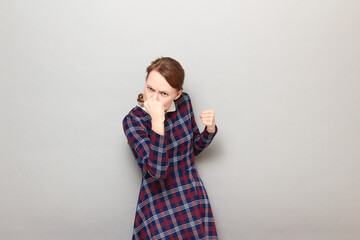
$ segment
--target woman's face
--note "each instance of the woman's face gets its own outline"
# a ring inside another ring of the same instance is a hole
[[[163,104],[165,111],[167,111],[168,110],[170,106],[172,101],[175,100],[181,96],[182,90],[178,90],[172,87],[160,73],[156,71],[151,71],[148,76],[148,77],[146,81],[144,92],[144,99],[145,101],[153,97],[154,98]]]

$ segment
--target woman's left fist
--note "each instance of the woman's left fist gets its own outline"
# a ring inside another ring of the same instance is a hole
[[[215,114],[214,110],[206,110],[201,112],[200,116],[202,123],[206,126],[206,130],[210,133],[215,133],[216,130],[215,125]]]

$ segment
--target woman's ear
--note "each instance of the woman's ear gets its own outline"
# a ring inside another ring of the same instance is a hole
[[[183,90],[181,88],[178,92],[178,93],[175,98],[174,100],[177,100],[181,95]]]

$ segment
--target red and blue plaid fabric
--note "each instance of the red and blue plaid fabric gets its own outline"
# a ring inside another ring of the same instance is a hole
[[[139,106],[134,107],[123,120],[124,131],[133,154],[142,171],[142,181],[137,206],[132,239],[141,240],[176,239],[197,240],[201,239],[212,240],[218,239],[213,215],[207,193],[203,183],[195,167],[194,157],[203,151],[211,142],[217,132],[217,126],[215,133],[210,133],[205,130],[200,133],[196,124],[189,95],[183,92],[181,97],[175,101],[176,111],[166,113],[164,125],[166,134],[160,135],[151,130],[151,116]]]

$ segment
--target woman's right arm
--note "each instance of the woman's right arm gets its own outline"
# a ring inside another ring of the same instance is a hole
[[[152,176],[156,179],[165,179],[167,175],[167,171],[169,166],[169,163],[166,146],[168,141],[166,135],[161,135],[156,132],[152,129],[146,131],[145,127],[136,120],[129,116],[126,116],[123,121],[123,126],[125,134],[128,140],[129,145],[133,148],[140,159],[142,167]]]

